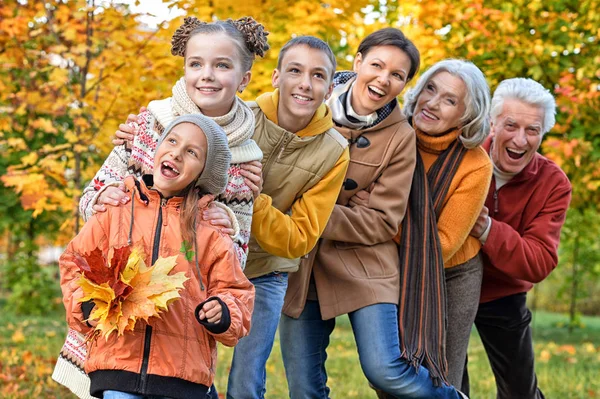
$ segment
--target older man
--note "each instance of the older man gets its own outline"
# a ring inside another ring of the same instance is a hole
[[[514,399],[545,398],[538,387],[534,367],[534,355],[530,325],[531,314],[526,305],[526,295],[533,285],[545,279],[556,266],[558,260],[557,251],[561,230],[571,198],[571,185],[565,174],[556,164],[537,153],[544,134],[552,128],[555,122],[555,102],[553,96],[540,84],[530,79],[516,78],[502,81],[494,93],[491,110],[492,128],[491,138],[485,145],[493,162],[494,174],[486,201],[476,224],[470,234],[481,239],[484,269],[480,303],[475,323],[487,353],[497,383],[497,399]],[[465,368],[463,391],[468,392],[468,375]]]

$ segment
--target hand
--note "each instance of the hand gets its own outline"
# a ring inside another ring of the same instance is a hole
[[[97,202],[92,207],[93,211],[98,212],[106,212],[106,205],[114,206],[118,206],[127,203],[130,199],[129,195],[125,191],[125,187],[122,182],[117,186],[112,186],[107,188],[102,192],[98,198]]]
[[[115,138],[113,138],[112,143],[116,146],[124,144],[129,145],[133,142],[136,132],[134,126],[132,126],[132,123],[139,123],[138,116],[134,114],[129,114],[127,120],[125,124],[120,124],[119,129],[115,133]],[[146,107],[141,107],[139,112],[140,114],[146,111]]]
[[[214,203],[211,203],[208,208],[204,209],[202,213],[203,220],[209,221],[211,225],[219,227],[222,232],[227,235],[232,235],[236,232],[233,228],[233,224],[227,211],[218,206]]]
[[[369,192],[365,190],[361,190],[352,196],[349,200],[349,206],[352,207],[357,206],[361,206],[368,207],[369,200],[370,196],[370,192]]]
[[[216,300],[210,300],[203,305],[202,308],[198,314],[200,320],[206,319],[210,323],[218,323],[221,321],[222,313],[222,307],[220,303]]]
[[[245,182],[252,190],[254,199],[258,198],[262,190],[263,186],[262,167],[262,163],[258,161],[250,161],[252,162],[243,163],[241,166],[241,173],[245,178]]]
[[[469,234],[474,237],[480,238],[488,227],[488,223],[491,223],[491,220],[489,218],[489,211],[487,207],[483,206],[483,208],[480,213],[474,226]]]

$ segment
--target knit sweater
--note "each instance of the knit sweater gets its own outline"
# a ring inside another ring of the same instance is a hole
[[[443,204],[443,208],[437,223],[445,267],[448,268],[462,264],[477,255],[481,247],[479,240],[469,234],[477,219],[485,201],[492,174],[492,165],[490,159],[481,146],[467,151],[455,174]],[[441,136],[430,136],[417,130],[417,143],[426,171],[430,168],[440,154],[460,135],[461,131],[457,130]]]
[[[124,180],[126,176],[133,175],[139,178],[145,174],[152,173],[154,155],[157,143],[163,130],[177,115],[174,110],[172,98],[162,100],[149,103],[148,110],[138,115],[138,123],[134,125],[136,129],[136,135],[130,149],[123,145],[115,147],[111,152],[84,192],[79,204],[81,213],[86,221],[93,215],[92,207],[97,201],[100,194],[109,186],[115,186]],[[253,195],[240,172],[240,163],[262,159],[262,153],[254,141],[249,139],[240,142],[236,129],[229,132],[232,123],[236,124],[236,120],[242,111],[252,119],[250,137],[253,132],[254,122],[254,115],[241,100],[237,100],[229,114],[214,119],[218,124],[225,127],[232,154],[232,159],[228,174],[228,182],[225,190],[216,200],[227,206],[232,212],[235,217],[233,223],[240,226],[237,234],[233,237],[236,253],[243,268],[245,267],[250,233],[253,204]],[[234,136],[236,145],[232,147],[232,141],[230,136]]]

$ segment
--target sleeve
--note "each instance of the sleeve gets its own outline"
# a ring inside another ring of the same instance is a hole
[[[485,201],[490,184],[493,168],[490,162],[486,155],[486,163],[467,174],[462,178],[458,186],[444,206],[438,220],[438,229],[444,262],[449,261],[452,257],[461,247],[467,239],[472,228],[475,224]]]
[[[414,133],[406,135],[404,139],[400,142],[391,158],[389,163],[375,182],[370,194],[368,206],[359,206],[349,207],[336,204],[322,237],[331,240],[368,245],[373,245],[391,240],[395,236],[402,221],[406,210],[416,161],[416,139]]]
[[[234,249],[240,263],[242,270],[245,268],[248,251],[248,245],[252,220],[252,210],[254,203],[252,192],[245,182],[243,176],[238,173],[233,173],[230,166],[227,187],[224,194],[220,195],[215,201],[229,208],[234,216],[232,223],[237,233],[232,239],[234,244]]]
[[[563,180],[552,191],[540,212],[524,230],[522,235],[506,223],[493,219],[489,235],[482,249],[489,259],[492,266],[510,277],[534,283],[542,282],[558,264],[558,246],[560,239],[560,232],[565,220],[571,197],[571,186],[566,177],[563,176]]]
[[[291,259],[300,257],[310,252],[317,242],[326,226],[339,194],[349,163],[349,150],[347,146],[334,166],[320,181],[308,190],[292,204],[290,215],[284,213],[272,206],[272,198],[265,194],[261,194],[255,203],[252,225],[252,233],[261,247],[270,254]]]
[[[83,292],[78,283],[81,273],[75,263],[75,258],[77,254],[81,255],[92,252],[96,248],[100,248],[106,255],[108,252],[108,242],[107,235],[99,219],[108,218],[109,211],[91,218],[83,227],[79,234],[70,242],[65,251],[59,259],[60,279],[60,283],[63,296],[63,303],[65,307],[67,322],[70,328],[82,333],[87,333],[90,329],[86,323],[81,304],[79,301],[83,296]]]
[[[218,333],[207,328],[208,332],[218,341],[227,346],[235,346],[239,339],[247,335],[250,331],[251,317],[254,305],[255,292],[254,287],[243,273],[236,255],[229,239],[221,236],[221,243],[212,247],[214,258],[208,273],[208,282],[207,293],[209,298],[217,298],[221,304],[225,305],[223,309],[223,317],[229,316],[229,326],[226,331]]]

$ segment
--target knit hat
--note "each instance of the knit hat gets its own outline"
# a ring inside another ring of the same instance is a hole
[[[231,160],[231,153],[228,144],[227,137],[223,129],[214,121],[200,114],[188,114],[190,115],[179,116],[166,127],[157,144],[157,149],[177,124],[186,123],[191,123],[199,127],[203,132],[206,137],[208,146],[206,156],[205,166],[198,179],[195,186],[200,188],[203,193],[217,195],[221,193],[225,190],[228,180],[228,171]]]

